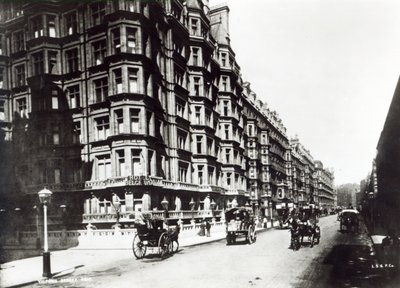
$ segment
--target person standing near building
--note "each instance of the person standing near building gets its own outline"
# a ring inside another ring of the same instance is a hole
[[[207,237],[210,237],[210,231],[211,225],[209,221],[207,219],[205,225],[206,229]]]
[[[198,234],[200,236],[205,236],[205,220],[204,217],[200,224],[200,230]]]

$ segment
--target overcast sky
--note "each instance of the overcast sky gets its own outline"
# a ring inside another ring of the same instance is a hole
[[[336,185],[352,182],[358,183],[366,177],[372,166],[372,160],[376,153],[376,147],[400,73],[400,1],[396,0],[234,0],[226,1],[210,0],[211,6],[225,2],[230,8],[230,28],[231,44],[242,72],[243,80],[251,82],[251,87],[260,99],[278,112],[288,130],[288,136],[292,137],[297,134],[302,144],[310,151],[314,158],[322,161],[325,167],[334,168]]]

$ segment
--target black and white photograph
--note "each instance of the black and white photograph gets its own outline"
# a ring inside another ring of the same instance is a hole
[[[400,0],[0,0],[0,287],[69,288],[155,288],[262,288],[400,288]]]

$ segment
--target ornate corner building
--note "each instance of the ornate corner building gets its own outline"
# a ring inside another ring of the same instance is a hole
[[[77,223],[107,222],[107,216],[115,211],[114,202],[121,202],[121,212],[127,222],[135,211],[163,211],[162,200],[167,200],[174,219],[190,219],[190,215],[179,211],[208,211],[213,205],[217,211],[236,205],[250,205],[264,215],[272,216],[270,209],[280,202],[310,201],[304,195],[313,195],[315,187],[312,176],[315,169],[312,158],[304,156],[304,152],[294,152],[279,115],[257,99],[248,82],[244,82],[230,42],[229,29],[229,7],[222,5],[210,8],[207,1],[190,0],[142,1],[88,1],[76,3],[62,0],[5,2],[0,2],[0,112],[2,172],[0,196],[5,209],[18,205],[27,209],[36,203],[37,192],[46,186],[55,194],[51,213],[58,214],[60,205],[67,208],[69,217]]]

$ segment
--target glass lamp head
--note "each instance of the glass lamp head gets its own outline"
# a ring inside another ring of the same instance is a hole
[[[46,188],[42,189],[42,190],[38,192],[39,199],[42,204],[46,204],[50,203],[52,192]]]

